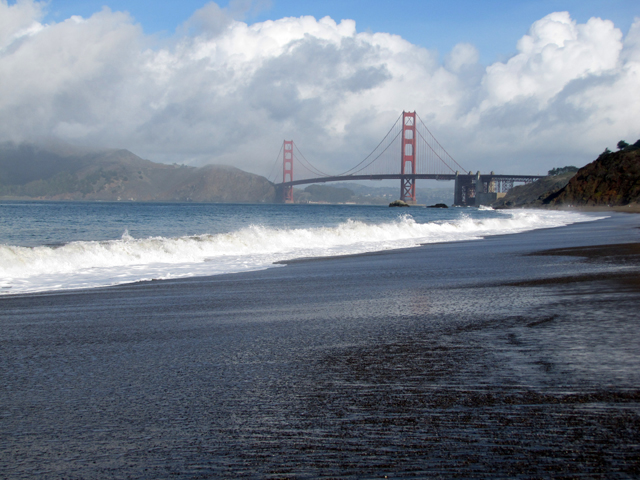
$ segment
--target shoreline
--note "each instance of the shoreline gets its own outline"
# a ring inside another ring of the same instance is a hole
[[[491,235],[480,235],[476,238],[470,238],[458,240],[450,240],[428,243],[422,243],[411,246],[406,246],[381,250],[366,251],[361,253],[346,253],[337,255],[321,256],[297,257],[276,261],[272,263],[259,266],[252,270],[223,273],[214,273],[213,276],[226,275],[234,275],[253,271],[257,271],[301,263],[318,262],[334,259],[343,260],[361,256],[368,256],[383,255],[389,253],[428,247],[435,245],[457,244],[468,245],[471,249],[479,242],[494,238],[516,235],[534,231],[541,232],[558,228],[564,228],[571,224],[561,226],[548,226],[510,233],[502,233]],[[121,287],[128,285],[144,284],[146,282],[160,282],[182,280],[198,278],[208,278],[208,273],[198,273],[194,275],[188,273],[183,276],[164,278],[150,277],[146,279],[134,280],[110,285],[104,284],[102,285],[52,289],[45,289],[28,292],[10,292],[10,288],[3,288],[4,292],[0,298],[7,296],[41,294],[60,292],[76,292],[86,290]]]
[[[178,475],[188,478],[436,477],[440,478],[551,477],[627,478],[640,475],[637,440],[640,436],[640,331],[637,316],[640,294],[637,283],[620,284],[620,264],[637,275],[640,240],[637,217],[616,214],[599,221],[486,238],[479,242],[459,242],[292,264],[260,271],[124,285],[87,290],[0,297],[0,366],[5,388],[0,401],[0,465],[8,477],[155,478]]]
[[[595,205],[573,206],[555,206],[551,207],[544,205],[523,205],[508,207],[503,205],[495,209],[499,210],[526,210],[530,209],[553,210],[593,213],[605,213],[609,212],[626,213],[640,213],[640,203],[632,203],[632,204],[613,206]]]

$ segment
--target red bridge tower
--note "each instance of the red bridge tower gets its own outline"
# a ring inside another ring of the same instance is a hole
[[[285,139],[283,147],[283,182],[289,182],[293,181],[293,141],[286,141]],[[283,189],[283,199],[284,203],[293,203],[293,186],[284,186]]]
[[[416,129],[416,115],[415,111],[411,113],[403,111],[403,126],[401,146],[401,176],[401,200],[406,202],[415,204],[416,200],[415,193],[415,178],[409,178],[403,176],[416,173],[416,141],[415,137]]]

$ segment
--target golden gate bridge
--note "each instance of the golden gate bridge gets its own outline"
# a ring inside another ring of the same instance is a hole
[[[293,203],[293,187],[297,185],[343,181],[352,181],[394,179],[400,180],[400,199],[410,204],[416,204],[416,179],[455,181],[454,205],[478,205],[491,203],[502,193],[513,187],[514,183],[530,183],[542,177],[529,175],[498,175],[493,172],[486,174],[467,172],[441,145],[416,113],[417,112],[403,112],[377,146],[362,160],[350,169],[338,174],[329,174],[321,171],[306,159],[293,140],[285,140],[278,155],[276,163],[282,162],[282,182],[276,184],[278,198],[285,203]]]

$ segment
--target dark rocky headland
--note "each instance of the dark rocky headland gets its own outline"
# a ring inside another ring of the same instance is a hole
[[[593,208],[627,207],[636,211],[640,202],[640,140],[631,146],[620,141],[618,151],[612,152],[607,149],[594,161],[581,168],[576,172],[562,173],[558,175],[550,175],[530,184],[515,187],[508,192],[506,196],[494,203],[493,207],[500,208],[527,207],[544,208],[586,207]]]

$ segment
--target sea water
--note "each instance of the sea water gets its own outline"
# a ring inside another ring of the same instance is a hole
[[[427,243],[475,240],[492,235],[511,234],[533,229],[558,227],[599,218],[574,212],[537,210],[494,210],[487,208],[389,208],[385,206],[247,204],[37,202],[0,201],[0,295],[98,287],[153,280],[213,275],[264,269],[281,265],[276,263],[298,258],[335,256],[412,247]]]

